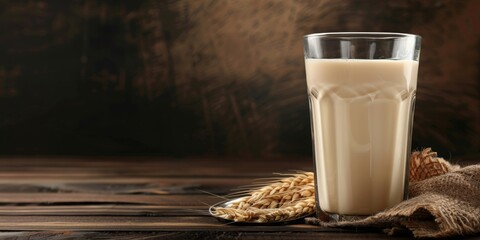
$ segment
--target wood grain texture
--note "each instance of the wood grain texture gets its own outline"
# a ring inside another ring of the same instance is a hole
[[[301,1],[251,0],[234,1],[186,0],[110,1],[90,0],[65,2],[61,0],[8,1],[0,0],[0,154],[162,155],[167,156],[309,156],[311,152],[310,128],[303,59],[302,36],[307,33],[333,31],[392,31],[417,33],[423,37],[413,141],[415,148],[432,147],[443,156],[478,155],[480,150],[480,86],[479,78],[480,4],[478,0],[344,0]]]
[[[169,158],[124,157],[78,158],[44,157],[30,158],[20,157],[10,158],[2,157],[0,161],[0,239],[170,239],[333,239],[391,239],[376,229],[341,229],[323,228],[304,224],[300,222],[288,225],[236,225],[221,223],[208,214],[208,205],[224,200],[219,196],[231,193],[232,189],[253,183],[261,178],[275,177],[274,172],[284,173],[291,171],[292,164],[299,170],[311,171],[311,160],[298,158],[289,161],[272,159],[224,159],[190,158],[173,160]],[[480,239],[480,236],[472,236],[467,239]],[[397,239],[409,239],[408,235]]]
[[[36,232],[32,233],[16,232],[0,233],[0,239],[22,239],[27,238],[32,240],[55,239],[107,239],[130,240],[149,240],[156,239],[183,240],[187,239],[192,240],[218,239],[233,240],[262,240],[266,239],[287,240],[295,239],[306,240],[331,239],[358,240],[356,239],[412,239],[409,237],[385,237],[377,233],[357,233],[354,235],[347,233],[324,233],[320,234],[317,232],[291,232],[287,234],[283,233],[282,234],[267,232],[218,232],[214,231],[196,232],[109,232],[66,232],[46,231],[44,232]]]

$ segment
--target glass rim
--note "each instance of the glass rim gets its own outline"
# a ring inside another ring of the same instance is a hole
[[[304,39],[316,38],[321,39],[329,39],[327,38],[334,39],[385,39],[406,38],[410,38],[421,39],[421,36],[419,35],[407,33],[387,32],[325,32],[323,33],[315,33],[304,35]]]

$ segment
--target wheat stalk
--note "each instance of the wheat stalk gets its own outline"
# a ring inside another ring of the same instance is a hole
[[[262,209],[282,207],[285,203],[290,203],[302,198],[313,197],[314,195],[314,178],[312,172],[301,172],[288,177],[279,179],[271,182],[268,185],[249,191],[249,197],[244,197],[242,201],[232,203],[231,208],[240,209],[247,209],[251,207]]]
[[[300,201],[296,201],[279,208],[265,208],[263,209],[252,207],[245,209],[238,209],[227,207],[228,208],[218,207],[214,208],[213,213],[215,216],[237,222],[251,222],[264,223],[279,222],[290,221],[305,216],[312,214],[315,210],[315,199],[310,197]]]
[[[247,222],[266,223],[290,221],[305,216],[310,215],[315,213],[315,199],[314,176],[313,172],[301,172],[296,174],[292,174],[287,177],[264,183],[265,185],[246,192],[247,196],[238,199],[227,207],[216,207],[212,208],[212,214],[217,217],[238,222]],[[432,151],[429,147],[424,150],[413,152],[410,161],[410,182],[423,180],[438,175],[453,171],[460,167],[450,164],[442,158],[437,157],[437,153]],[[238,193],[243,194],[244,192]]]
[[[460,167],[457,165],[452,165],[448,162],[442,158],[437,156],[437,153],[432,151],[431,148],[426,148],[421,151],[416,151],[411,154],[410,165],[410,172],[409,181],[411,182],[420,181],[432,177],[450,172],[458,169]]]
[[[297,218],[315,213],[314,182],[314,177],[312,172],[301,172],[299,173],[290,175],[289,177],[281,178],[270,182],[267,185],[248,191],[248,196],[243,197],[232,203],[227,207],[214,207],[212,212],[215,216],[237,222],[254,222],[263,223],[289,221]]]

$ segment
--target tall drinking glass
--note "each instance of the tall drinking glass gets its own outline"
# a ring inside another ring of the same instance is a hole
[[[336,219],[341,217],[370,215],[396,205],[407,198],[408,166],[419,60],[421,38],[416,35],[397,33],[359,32],[340,32],[312,34],[304,36],[305,64],[310,108],[312,137],[314,153],[317,212],[318,217],[324,220],[327,215]]]

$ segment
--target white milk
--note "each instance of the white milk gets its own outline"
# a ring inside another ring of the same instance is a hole
[[[333,59],[307,59],[305,64],[312,119],[312,125],[316,164],[316,186],[320,207],[326,212],[350,215],[368,215],[395,205],[403,200],[407,151],[409,150],[411,121],[413,117],[412,106],[414,101],[417,80],[418,62],[407,60],[367,60]]]

